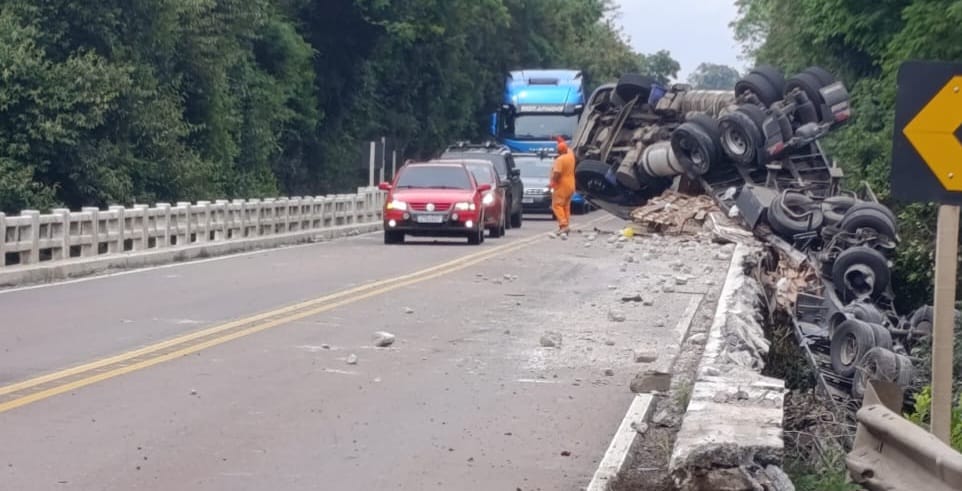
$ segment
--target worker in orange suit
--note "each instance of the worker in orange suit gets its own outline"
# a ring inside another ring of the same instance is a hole
[[[554,162],[549,186],[552,191],[552,209],[559,226],[558,234],[565,238],[569,232],[570,218],[570,203],[575,190],[575,157],[569,150],[563,138],[557,137],[557,148],[558,156]]]

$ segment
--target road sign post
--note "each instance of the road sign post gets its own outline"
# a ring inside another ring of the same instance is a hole
[[[374,141],[370,141],[369,167],[369,187],[373,187],[375,185],[374,180],[375,167],[376,151],[376,145]]]
[[[940,203],[936,239],[933,334],[932,339],[932,376],[931,433],[946,443],[950,442],[955,314],[959,221],[959,206],[962,202],[962,143],[958,137],[962,130],[962,64],[919,61],[910,61],[902,64],[899,71],[892,159],[892,192],[895,197],[908,201]]]

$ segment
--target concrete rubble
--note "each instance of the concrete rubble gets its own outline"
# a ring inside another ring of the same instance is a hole
[[[761,375],[769,348],[759,313],[759,304],[762,294],[761,285],[745,272],[755,268],[760,250],[755,244],[739,244],[735,251],[728,277],[721,296],[692,391],[692,395],[670,459],[669,470],[679,490],[706,491],[728,490],[735,491],[771,490],[776,491],[795,490],[790,481],[780,469],[784,446],[782,428],[785,387],[783,381]]]
[[[379,331],[374,333],[373,338],[374,345],[381,348],[386,347],[393,345],[396,340],[395,335],[384,331]]]

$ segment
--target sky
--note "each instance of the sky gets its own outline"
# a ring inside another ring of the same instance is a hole
[[[684,82],[689,74],[702,62],[730,65],[742,72],[747,66],[739,57],[741,51],[728,24],[736,18],[735,0],[659,0],[615,0],[620,7],[620,13],[616,20],[636,51],[640,53],[653,53],[662,49],[668,50],[681,66],[678,81]],[[702,38],[699,42],[693,41],[693,32]]]

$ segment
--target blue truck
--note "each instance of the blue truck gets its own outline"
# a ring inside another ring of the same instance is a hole
[[[510,72],[506,78],[504,93],[500,109],[491,115],[490,131],[497,141],[505,145],[513,152],[528,154],[556,154],[556,136],[562,136],[569,144],[575,132],[585,103],[585,97],[582,72],[578,70],[562,69],[524,69]],[[572,209],[583,210],[589,207],[580,193],[575,193],[572,202]]]

